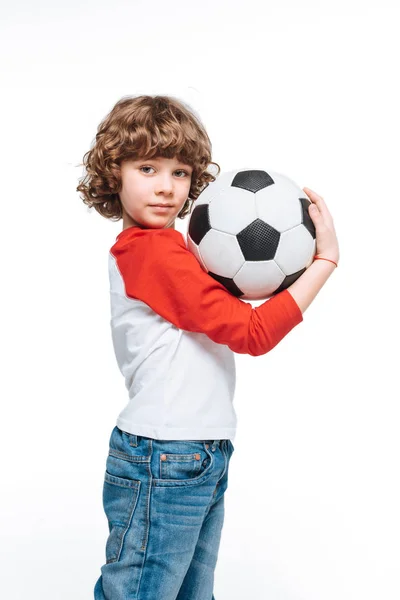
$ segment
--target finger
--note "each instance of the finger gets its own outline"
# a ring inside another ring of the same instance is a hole
[[[310,203],[308,210],[310,216],[315,225],[316,224],[322,219],[322,215],[320,211],[315,203]]]
[[[319,210],[322,214],[324,216],[330,218],[332,218],[330,213],[322,196],[321,196],[309,188],[307,187],[306,187],[302,189],[307,193],[307,194],[312,202],[316,204]]]
[[[313,199],[313,201],[323,200],[323,197],[318,194],[314,191],[307,187],[303,188],[303,190],[304,191]]]

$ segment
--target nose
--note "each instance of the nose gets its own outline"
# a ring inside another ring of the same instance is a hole
[[[161,175],[157,178],[155,189],[156,194],[159,195],[157,194],[171,195],[171,194],[173,190],[173,184],[172,177],[167,173],[163,174],[159,174]]]

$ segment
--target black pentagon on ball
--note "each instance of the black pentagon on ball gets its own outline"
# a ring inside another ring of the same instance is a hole
[[[246,261],[259,261],[270,260],[274,258],[280,239],[280,233],[261,219],[256,219],[250,224],[236,235],[237,240],[242,251],[244,257]]]
[[[209,213],[209,204],[203,204],[195,207],[192,213],[189,224],[188,232],[192,240],[198,245],[207,233],[211,228],[210,218]]]
[[[234,283],[233,279],[221,276],[216,274],[209,271],[208,274],[223,285],[231,294],[237,297],[243,296],[244,292]]]
[[[274,295],[286,289],[295,281],[305,272],[306,268],[304,268],[299,271],[290,275],[286,276],[281,285],[277,288],[273,294]]]
[[[262,189],[274,184],[272,177],[266,172],[261,170],[245,170],[237,173],[232,181],[231,186],[241,188],[255,193]]]
[[[308,209],[311,203],[310,199],[304,198],[299,198],[301,204],[302,212],[302,222],[311,235],[313,239],[316,239],[316,232],[315,227],[309,214]]]

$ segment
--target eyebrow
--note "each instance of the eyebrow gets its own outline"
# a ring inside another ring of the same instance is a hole
[[[142,159],[138,159],[137,163],[138,162],[152,162],[150,161],[160,162],[160,160],[164,157],[152,157],[154,158]],[[192,165],[189,164],[184,162],[178,161],[177,165],[179,166],[175,168],[179,168],[181,166],[188,167],[193,170],[193,169]]]

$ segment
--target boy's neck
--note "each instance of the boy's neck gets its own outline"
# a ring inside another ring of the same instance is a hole
[[[127,215],[125,211],[123,211],[123,218],[122,216],[123,223],[123,227],[122,231],[130,227],[140,227],[128,214]],[[167,228],[175,229],[175,222],[174,222]]]

